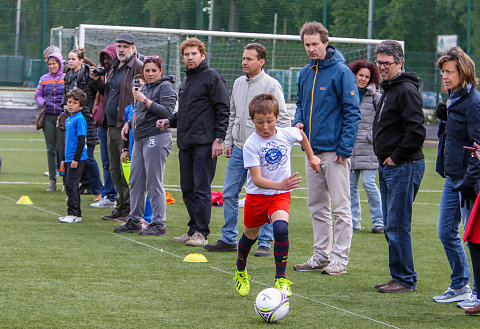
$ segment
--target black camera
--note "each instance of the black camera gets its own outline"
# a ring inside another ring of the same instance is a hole
[[[106,72],[106,69],[103,67],[98,67],[96,68],[92,71],[92,75],[95,76],[105,76]]]
[[[135,80],[134,78],[133,85],[136,91],[138,91],[140,87],[140,81],[137,77]]]

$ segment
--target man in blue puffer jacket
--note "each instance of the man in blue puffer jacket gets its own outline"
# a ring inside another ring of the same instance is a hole
[[[296,271],[321,271],[325,274],[336,275],[346,273],[352,234],[352,223],[349,186],[350,157],[355,142],[361,114],[359,107],[359,97],[355,77],[346,65],[343,55],[328,43],[328,32],[322,24],[317,22],[307,22],[301,28],[300,35],[311,62],[301,70],[298,83],[297,104],[294,125],[305,132],[315,154],[322,160],[320,171],[316,174],[307,168],[306,172],[308,193],[308,207],[311,212],[314,236],[314,254],[306,263],[293,266]],[[332,214],[335,220],[335,231],[332,231]]]

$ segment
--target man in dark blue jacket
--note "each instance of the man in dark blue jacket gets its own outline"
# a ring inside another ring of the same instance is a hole
[[[308,192],[308,207],[312,216],[314,239],[314,254],[306,263],[293,266],[296,271],[321,271],[325,274],[337,275],[346,273],[352,236],[352,221],[350,205],[350,188],[349,183],[350,157],[355,142],[360,119],[359,98],[355,77],[346,65],[343,55],[328,43],[328,32],[320,22],[306,22],[300,30],[300,35],[311,62],[301,70],[298,83],[297,104],[294,125],[305,132],[315,153],[321,160],[321,169],[316,174],[307,168],[306,172]],[[333,233],[332,226],[332,214],[335,221],[335,228]]]
[[[211,183],[215,174],[217,157],[223,153],[223,143],[229,123],[230,106],[229,96],[225,81],[219,73],[209,67],[205,59],[205,45],[198,38],[190,38],[181,43],[180,49],[186,69],[186,77],[182,80],[179,90],[179,100],[178,111],[168,119],[157,121],[159,128],[177,127],[177,143],[179,150],[180,180],[183,197],[190,219],[188,223],[189,230],[180,237],[176,237],[172,240],[192,246],[203,246],[208,244],[209,225],[211,214]]]
[[[385,237],[388,243],[390,273],[392,280],[384,284],[375,285],[379,292],[388,293],[410,292],[416,289],[417,276],[414,270],[412,246],[410,234],[413,202],[424,174],[425,164],[422,148],[426,133],[423,123],[424,119],[421,95],[418,88],[419,84],[416,74],[403,72],[404,57],[402,46],[396,41],[387,40],[378,45],[375,50],[381,81],[381,87],[385,90],[378,106],[373,128],[374,151],[379,161],[379,182],[382,202]]]

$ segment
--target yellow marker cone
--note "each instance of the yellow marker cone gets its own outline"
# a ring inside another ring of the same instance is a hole
[[[32,205],[33,203],[29,196],[21,196],[19,200],[15,203],[17,204],[22,205]]]
[[[197,253],[190,253],[185,257],[183,261],[188,262],[208,262],[208,261],[204,255]]]

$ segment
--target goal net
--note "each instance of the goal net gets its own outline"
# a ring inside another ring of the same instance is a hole
[[[156,54],[160,56],[165,74],[175,75],[177,88],[184,75],[184,66],[180,54],[180,43],[187,38],[196,36],[205,43],[207,50],[207,59],[211,67],[220,72],[227,82],[230,91],[234,81],[243,74],[241,66],[241,60],[244,46],[249,43],[256,42],[262,43],[267,49],[267,59],[264,69],[281,83],[284,90],[286,101],[294,102],[296,98],[298,76],[300,69],[308,63],[308,58],[298,35],[261,34],[197,30],[188,30],[121,26],[92,25],[82,24],[75,30],[75,47],[85,48],[85,56],[97,62],[100,51],[113,42],[118,35],[123,32],[130,32],[135,38],[135,43],[138,53],[146,55]],[[345,58],[347,65],[353,61],[359,59],[374,60],[374,47],[383,40],[344,38],[330,37],[330,44],[342,52]],[[58,27],[55,33],[59,33]]]

